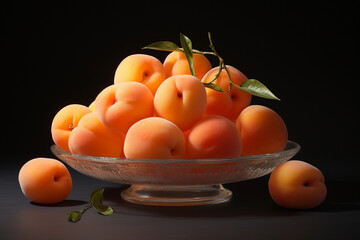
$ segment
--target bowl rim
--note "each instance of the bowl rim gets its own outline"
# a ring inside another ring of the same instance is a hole
[[[63,151],[55,143],[49,148],[55,156],[62,155],[74,157],[80,160],[108,163],[122,163],[126,164],[135,163],[145,163],[149,164],[154,163],[169,164],[173,164],[190,163],[194,164],[196,163],[200,164],[207,163],[223,163],[232,162],[230,163],[253,161],[260,161],[275,157],[293,155],[300,151],[301,146],[297,143],[289,140],[286,145],[285,150],[275,153],[256,155],[243,156],[235,158],[217,158],[211,159],[207,158],[203,159],[132,159],[109,157],[104,157],[84,155],[75,154]]]

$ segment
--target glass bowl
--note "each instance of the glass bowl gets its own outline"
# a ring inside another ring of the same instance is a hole
[[[257,178],[265,175],[269,173],[278,165],[292,158],[300,149],[300,145],[289,140],[283,152],[224,159],[132,159],[101,157],[78,155],[62,151],[59,147],[55,145],[51,146],[51,150],[55,156],[77,171],[85,175],[95,178],[111,182],[132,185],[121,193],[121,197],[128,202],[147,205],[174,206],[181,206],[214,204],[228,201],[232,197],[232,192],[224,187],[223,184],[247,180]]]

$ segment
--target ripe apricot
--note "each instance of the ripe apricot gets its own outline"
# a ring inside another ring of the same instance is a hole
[[[164,68],[161,62],[156,58],[152,56],[144,54],[133,54],[123,59],[116,69],[114,80],[114,83],[128,82],[130,81],[139,82],[145,84],[151,91],[154,95],[157,89],[160,85],[165,79],[166,77]]]
[[[78,104],[71,104],[62,108],[55,116],[52,121],[51,130],[52,138],[55,144],[60,147],[63,151],[70,152],[68,145],[69,138],[70,134],[74,128],[78,125],[78,123],[82,117],[86,114],[92,112],[88,107]]]
[[[163,64],[167,78],[176,75],[192,75],[190,69],[188,61],[185,55],[182,51],[173,51],[166,57]],[[200,54],[193,54],[193,63],[195,72],[195,76],[200,79],[212,68],[211,64],[208,59],[204,55]]]
[[[154,97],[154,106],[156,115],[164,118],[176,124],[183,131],[190,129],[193,124],[200,119],[205,112],[206,106],[206,93],[205,88],[199,79],[191,75],[175,75],[165,80],[160,86]]]
[[[240,157],[242,147],[241,138],[236,126],[233,122],[226,118],[218,115],[209,115],[204,117],[199,121],[192,127],[188,136],[187,154],[189,158],[227,158]]]
[[[251,100],[251,94],[245,92],[240,90],[233,86],[229,93],[229,88],[230,82],[226,71],[223,68],[219,76],[213,83],[221,87],[225,92],[220,92],[206,87],[207,98],[207,102],[206,115],[220,115],[228,118],[234,122],[242,110],[250,104]],[[244,74],[237,69],[231,66],[227,65],[227,68],[229,72],[232,82],[240,86],[247,78]],[[208,72],[206,74],[202,79],[202,82],[208,82],[212,81],[215,77],[219,70],[219,67],[215,67]]]
[[[147,117],[153,116],[153,96],[149,88],[147,88],[144,84],[136,82],[123,82],[107,87],[96,97],[95,104],[96,113],[103,124],[115,131],[126,134],[131,125],[140,120]]]
[[[288,135],[287,128],[283,120],[276,112],[269,108],[264,106],[258,105],[251,105],[244,109],[240,114],[236,121],[236,125],[240,133],[242,140],[243,147],[242,154],[243,156],[250,155],[273,153],[282,151],[285,147],[287,143],[288,139]]]
[[[324,181],[324,177],[320,170],[312,165],[302,161],[296,160],[292,160],[281,164],[277,167],[274,170],[271,174],[268,183],[269,191],[272,198],[279,205],[287,208],[300,209],[309,209],[317,206],[324,201],[327,191]]]
[[[67,198],[71,192],[72,188],[72,179],[70,174],[64,164],[57,160],[49,158],[34,158],[23,165],[19,172],[18,178],[21,189],[23,193],[27,198],[36,203],[45,204],[53,204],[61,202]]]
[[[124,138],[123,134],[113,131],[102,124],[95,112],[91,112],[83,117],[79,122],[77,127],[71,132],[69,139],[69,146],[71,153],[82,155],[98,156],[111,157],[123,157],[123,144]]]
[[[87,107],[93,112],[95,112],[95,101],[94,101]]]
[[[140,120],[130,127],[125,137],[124,152],[126,158],[131,159],[175,159],[184,158],[186,147],[184,136],[181,130],[173,123],[165,119],[157,117],[151,117]]]

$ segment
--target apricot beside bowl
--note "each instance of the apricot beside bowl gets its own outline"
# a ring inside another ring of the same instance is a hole
[[[291,159],[300,149],[300,145],[289,140],[285,148],[282,152],[269,154],[246,156],[237,158],[219,159],[130,159],[99,157],[78,155],[65,152],[55,145],[51,146],[51,151],[60,159],[77,171],[85,175],[102,180],[118,183],[132,185],[121,193],[121,197],[126,201],[138,204],[168,206],[184,206],[214,204],[228,201],[232,195],[231,191],[223,187],[223,184],[242,181],[257,178],[270,173],[277,166],[282,163]]]

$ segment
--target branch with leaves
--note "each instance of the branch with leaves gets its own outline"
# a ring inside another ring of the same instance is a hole
[[[189,64],[190,70],[192,75],[195,76],[195,72],[193,60],[193,53],[207,55],[211,55],[216,56],[219,60],[219,70],[214,79],[209,82],[203,82],[204,86],[220,92],[225,92],[222,88],[214,83],[214,82],[219,76],[222,70],[225,70],[228,76],[229,80],[229,87],[228,91],[230,91],[233,86],[243,91],[259,97],[270,99],[281,100],[273,94],[266,86],[259,81],[255,79],[249,79],[243,82],[240,86],[234,83],[231,79],[230,74],[225,63],[224,59],[219,55],[214,46],[211,36],[209,31],[208,36],[210,44],[209,46],[212,51],[204,51],[194,50],[192,47],[192,41],[188,37],[181,33],[180,34],[180,39],[181,47],[174,43],[170,41],[161,41],[153,43],[142,48],[143,49],[147,49],[165,51],[180,51],[184,52]]]
[[[91,193],[89,202],[84,208],[79,211],[73,211],[67,214],[67,218],[69,221],[76,222],[80,220],[84,212],[90,208],[93,207],[101,214],[107,216],[105,215],[109,215],[113,213],[113,209],[109,206],[104,205],[102,202],[104,189],[96,189]]]

